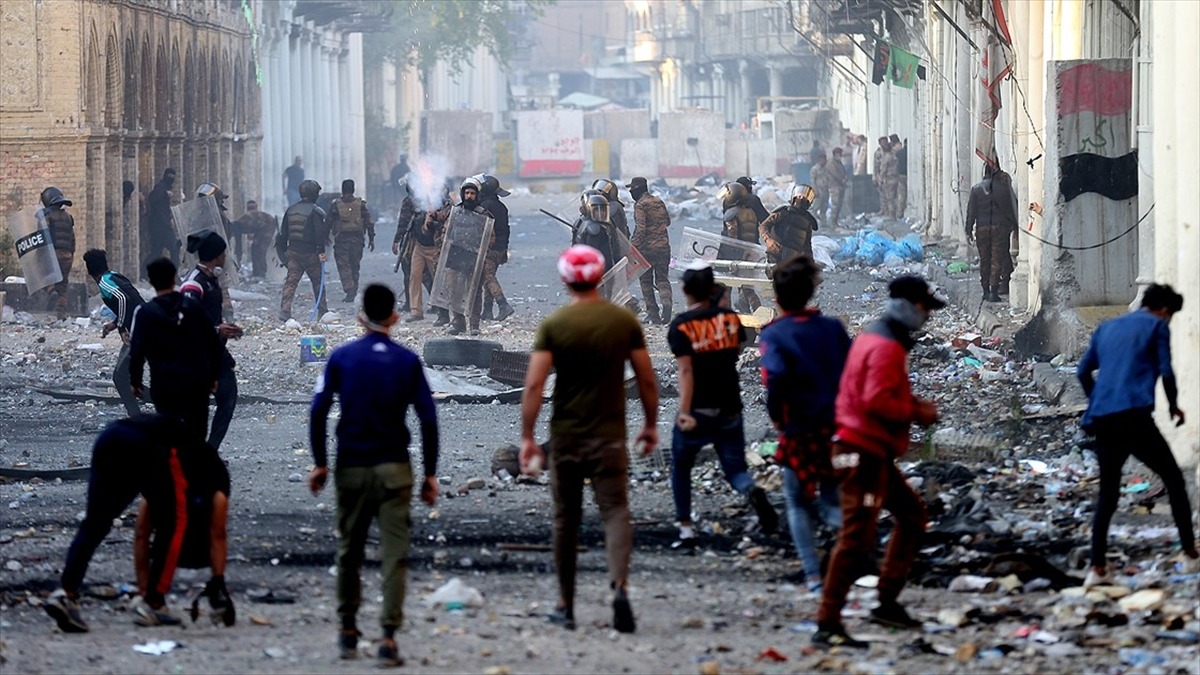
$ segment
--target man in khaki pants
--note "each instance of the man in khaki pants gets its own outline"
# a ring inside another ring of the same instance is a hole
[[[411,265],[409,277],[409,301],[411,313],[405,322],[418,322],[424,319],[423,313],[422,282],[427,269],[431,279],[435,276],[441,251],[442,233],[451,205],[448,198],[440,209],[428,213],[422,225],[412,227],[415,240],[413,245]],[[441,320],[441,314],[446,310],[438,309],[439,317],[438,326],[447,323],[449,319]]]
[[[419,488],[422,501],[432,506],[437,497],[438,426],[431,392],[418,355],[390,339],[390,328],[398,321],[394,293],[384,285],[372,284],[364,290],[359,321],[365,330],[365,336],[332,352],[324,373],[317,381],[310,416],[310,439],[315,466],[308,479],[314,495],[322,489],[328,477],[326,442],[327,417],[336,394],[341,407],[335,475],[338,540],[337,563],[337,611],[341,625],[338,643],[342,659],[357,658],[359,632],[355,621],[362,594],[360,573],[368,534],[373,519],[379,521],[383,602],[380,620],[383,635],[377,650],[380,666],[403,665],[394,637],[403,622],[410,526],[409,512],[414,480],[408,449],[411,436],[404,420],[409,406],[414,407],[420,422],[424,476]]]

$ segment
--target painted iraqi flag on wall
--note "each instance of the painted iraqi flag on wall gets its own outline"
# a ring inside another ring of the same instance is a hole
[[[1132,71],[1109,69],[1097,63],[1084,63],[1059,72],[1056,82],[1059,93],[1060,173],[1059,189],[1064,201],[1069,201],[1084,193],[1093,192],[1112,200],[1125,200],[1138,196],[1138,166],[1136,150],[1131,149],[1130,124],[1132,101]]]

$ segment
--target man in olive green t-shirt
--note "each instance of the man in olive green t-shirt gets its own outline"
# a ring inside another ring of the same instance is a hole
[[[522,405],[522,432],[521,463],[524,473],[539,472],[546,455],[534,439],[534,427],[540,410],[544,385],[552,367],[557,373],[552,404],[549,449],[552,493],[554,501],[554,552],[561,597],[551,620],[573,631],[577,544],[582,514],[582,495],[585,480],[590,479],[604,525],[613,600],[613,626],[618,632],[633,633],[636,625],[626,590],[632,549],[632,527],[627,495],[628,461],[626,442],[624,363],[632,362],[646,421],[636,440],[647,455],[656,449],[658,440],[656,425],[658,398],[657,385],[639,322],[629,310],[606,301],[596,289],[606,267],[601,252],[587,246],[571,246],[558,259],[558,270],[570,293],[572,301],[546,319],[539,328],[526,377]]]

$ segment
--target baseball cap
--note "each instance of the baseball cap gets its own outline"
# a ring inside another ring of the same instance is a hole
[[[742,176],[737,179],[736,182],[740,183],[748,189],[746,190],[751,190],[753,185],[758,184],[750,178],[746,176]]]
[[[933,291],[925,280],[918,276],[907,275],[899,277],[889,283],[889,297],[908,300],[914,303],[921,303],[931,310],[941,309],[946,306],[946,302],[934,295]]]
[[[633,177],[630,182],[624,186],[628,189],[632,189],[636,187],[647,188],[648,185],[646,177]]]
[[[584,245],[576,245],[568,248],[560,256],[557,262],[557,269],[564,283],[570,284],[577,283],[586,283],[595,284],[599,282],[605,271],[605,260],[601,252],[592,247]]]
[[[710,265],[703,261],[696,261],[688,265],[682,274],[682,287],[685,293],[694,298],[706,298],[711,295],[715,284],[714,274]]]

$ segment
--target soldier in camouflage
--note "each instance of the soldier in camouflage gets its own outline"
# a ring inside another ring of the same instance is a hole
[[[830,194],[829,164],[825,151],[819,149],[813,151],[811,156],[812,166],[810,173],[811,188],[814,193],[810,207],[812,214],[822,222],[826,216],[828,199]]]
[[[284,215],[280,233],[276,241],[277,251],[281,259],[286,260],[287,274],[283,288],[279,320],[285,321],[291,318],[293,299],[301,278],[307,275],[311,283],[314,295],[319,298],[318,314],[322,316],[327,310],[327,300],[323,292],[323,265],[326,261],[326,245],[329,237],[325,213],[316,203],[322,187],[314,180],[304,180],[299,187],[300,201],[289,207]]]
[[[843,161],[844,157],[843,148],[835,147],[832,152],[832,159],[826,167],[826,173],[829,189],[829,198],[832,210],[829,219],[829,224],[836,228],[839,224],[840,215],[849,181]]]
[[[353,179],[345,179],[342,183],[341,198],[332,203],[328,216],[330,230],[334,238],[334,256],[345,295],[344,302],[354,302],[357,291],[364,245],[374,252],[375,226],[364,199],[354,197],[355,185]]]
[[[898,176],[895,156],[892,152],[890,139],[885,136],[879,139],[880,146],[875,153],[875,176],[877,189],[879,190],[881,214],[886,218],[896,218],[896,189],[898,181]]]
[[[632,244],[643,254],[651,268],[639,278],[648,318],[651,322],[665,324],[672,320],[672,289],[668,274],[671,250],[668,229],[671,223],[669,214],[663,201],[648,191],[647,178],[635,176],[627,186],[634,200],[634,210],[635,230],[632,237]],[[658,303],[655,297],[655,289],[658,293]]]
[[[58,320],[68,319],[68,304],[69,276],[73,263],[76,241],[73,218],[63,207],[73,205],[72,201],[66,199],[61,190],[56,187],[47,187],[41,193],[40,198],[44,208],[45,219],[51,233],[51,237],[62,277],[61,281],[53,286],[54,307]]]

